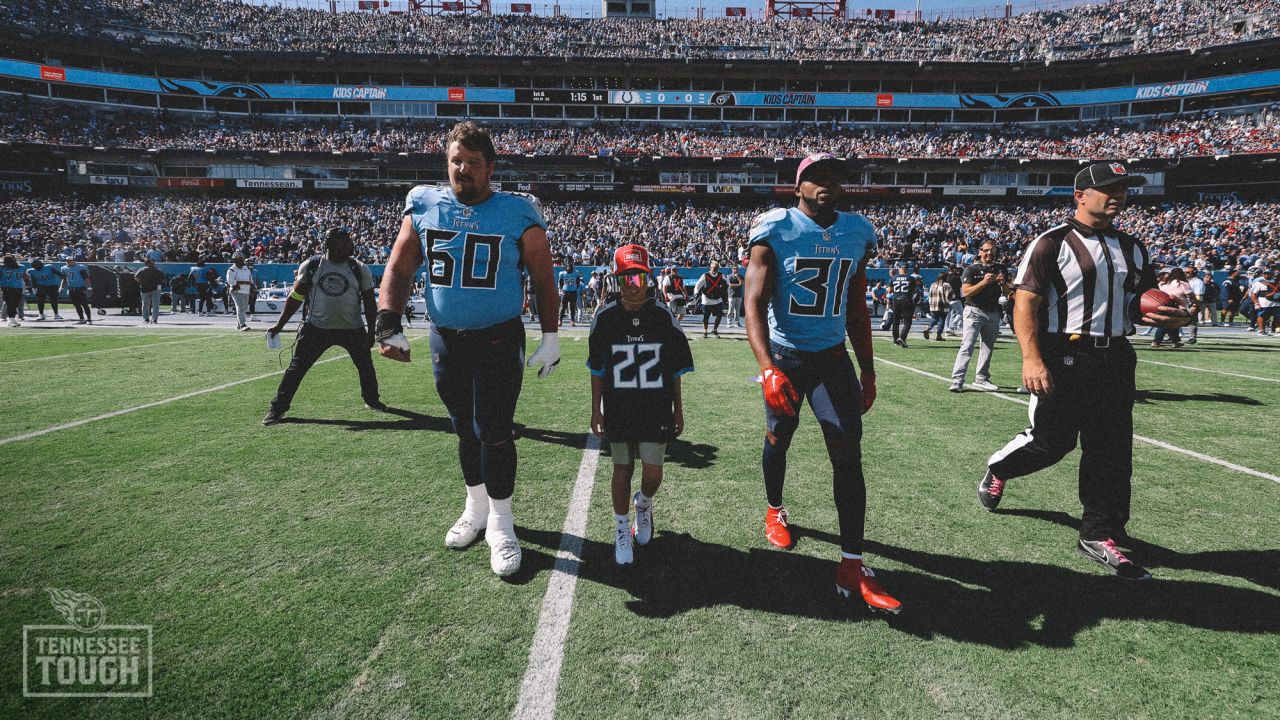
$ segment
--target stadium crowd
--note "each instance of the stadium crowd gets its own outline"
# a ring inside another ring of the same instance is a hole
[[[479,16],[343,12],[210,0],[12,0],[0,6],[0,22],[28,31],[101,36],[136,42],[170,43],[213,50],[231,50],[524,56],[547,57],[688,58],[749,58],[841,60],[1017,61],[1102,57],[1215,46],[1275,35],[1280,23],[1280,0],[1127,0],[1060,10],[1028,12],[1008,18],[973,18],[911,23],[861,18],[835,21],[807,18],[765,20],[744,18],[636,20],[513,15]]]
[[[399,224],[400,201],[382,198],[354,202],[248,198],[189,198],[146,195],[97,199],[74,195],[11,197],[0,205],[3,251],[24,258],[35,257],[124,262],[150,257],[158,261],[227,261],[237,251],[260,262],[298,262],[320,251],[325,228],[347,226],[356,243],[358,256],[370,263],[384,263]],[[766,207],[717,207],[680,202],[571,201],[544,203],[553,251],[558,260],[572,259],[578,265],[608,265],[613,248],[631,241],[647,245],[658,265],[705,266],[713,259],[732,266],[744,256],[747,231],[753,216]],[[991,238],[1000,246],[1000,263],[1015,264],[1024,244],[1035,234],[1065,218],[1064,203],[988,205],[938,203],[858,205],[855,210],[866,214],[881,235],[881,251],[872,266],[885,268],[900,260],[922,267],[970,264],[980,243]],[[1280,203],[1274,202],[1136,204],[1126,211],[1124,228],[1145,239],[1155,260],[1162,265],[1217,269],[1280,264]]]
[[[536,124],[490,126],[499,154],[548,156],[799,157],[821,150],[847,157],[974,158],[1171,158],[1249,153],[1280,153],[1280,104],[1253,113],[1233,115],[1211,112],[1137,122],[1114,121],[1035,128],[1017,125],[978,129],[953,129],[941,126],[873,127],[828,123],[793,124],[773,129],[761,126],[685,127],[639,123],[599,123],[583,126]],[[351,120],[311,120],[280,123],[258,117],[219,116],[215,121],[169,113],[117,112],[102,115],[77,105],[26,102],[11,96],[0,101],[0,140],[43,144],[198,150],[202,149],[444,154],[444,142],[453,121],[417,120],[376,123]]]

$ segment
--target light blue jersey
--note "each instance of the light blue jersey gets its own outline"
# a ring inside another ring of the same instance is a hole
[[[0,267],[0,287],[11,288],[24,288],[23,271],[19,268],[14,268]]]
[[[61,281],[61,277],[55,268],[49,265],[45,265],[42,269],[29,268],[26,272],[31,286],[56,287],[60,286]]]
[[[455,329],[475,329],[487,327],[519,317],[523,307],[519,239],[529,227],[547,228],[540,211],[529,196],[497,192],[482,203],[469,206],[459,202],[450,188],[418,186],[408,193],[404,214],[409,216],[419,236],[428,271],[429,289],[426,298],[429,315],[437,326]]]
[[[79,265],[73,266],[64,266],[61,271],[62,276],[66,279],[66,285],[68,289],[77,289],[86,287],[86,279],[89,273],[86,267]]]
[[[571,271],[567,270],[562,270],[558,275],[558,286],[566,292],[578,292],[581,288],[583,278],[580,272],[575,269]]]
[[[749,233],[750,244],[770,247],[774,257],[775,283],[769,306],[768,319],[771,340],[783,346],[805,351],[819,351],[841,343],[845,336],[847,302],[862,300],[846,298],[849,281],[860,263],[876,246],[876,236],[871,223],[862,215],[838,212],[834,225],[824,229],[797,208],[778,208],[756,216]]]

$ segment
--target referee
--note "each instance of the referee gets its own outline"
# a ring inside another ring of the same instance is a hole
[[[1126,336],[1134,332],[1129,303],[1156,284],[1149,253],[1140,240],[1112,226],[1125,205],[1129,187],[1145,185],[1145,178],[1131,175],[1121,163],[1096,163],[1077,173],[1074,185],[1075,215],[1035,238],[1025,249],[1013,286],[1016,290],[1014,324],[1023,355],[1022,380],[1031,395],[1031,425],[988,459],[986,475],[978,486],[978,499],[985,508],[995,511],[1008,481],[1054,465],[1080,442],[1079,495],[1084,510],[1076,549],[1081,555],[1105,566],[1122,578],[1145,581],[1151,575],[1116,547],[1127,542],[1125,527],[1130,515],[1132,460],[1132,407],[1134,403],[1136,355]],[[1185,325],[1192,319],[1184,309],[1162,305],[1159,314],[1145,315],[1141,322],[1171,329]]]

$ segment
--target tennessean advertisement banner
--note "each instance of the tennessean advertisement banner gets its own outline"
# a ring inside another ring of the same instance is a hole
[[[303,181],[298,179],[236,179],[236,187],[252,189],[299,189],[303,188]]]

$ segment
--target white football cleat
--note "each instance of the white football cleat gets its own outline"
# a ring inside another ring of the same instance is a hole
[[[620,523],[616,525],[615,542],[615,561],[617,565],[622,566],[632,565],[634,558],[631,530],[628,524],[622,524]]]
[[[53,319],[56,321],[63,321],[63,319],[59,314],[55,313],[54,312]]]
[[[486,528],[485,520],[477,521],[464,512],[446,534],[445,545],[452,549],[463,549],[475,542],[480,532]]]
[[[642,508],[639,503],[640,493],[638,492],[633,495],[632,501],[636,509],[636,520],[634,528],[634,536],[636,544],[645,545],[651,540],[654,531],[652,498],[648,507]]]
[[[486,534],[486,540],[490,546],[490,559],[492,571],[499,576],[504,577],[511,575],[519,570],[522,558],[522,552],[514,532],[514,528],[501,528],[495,527],[488,530]]]

